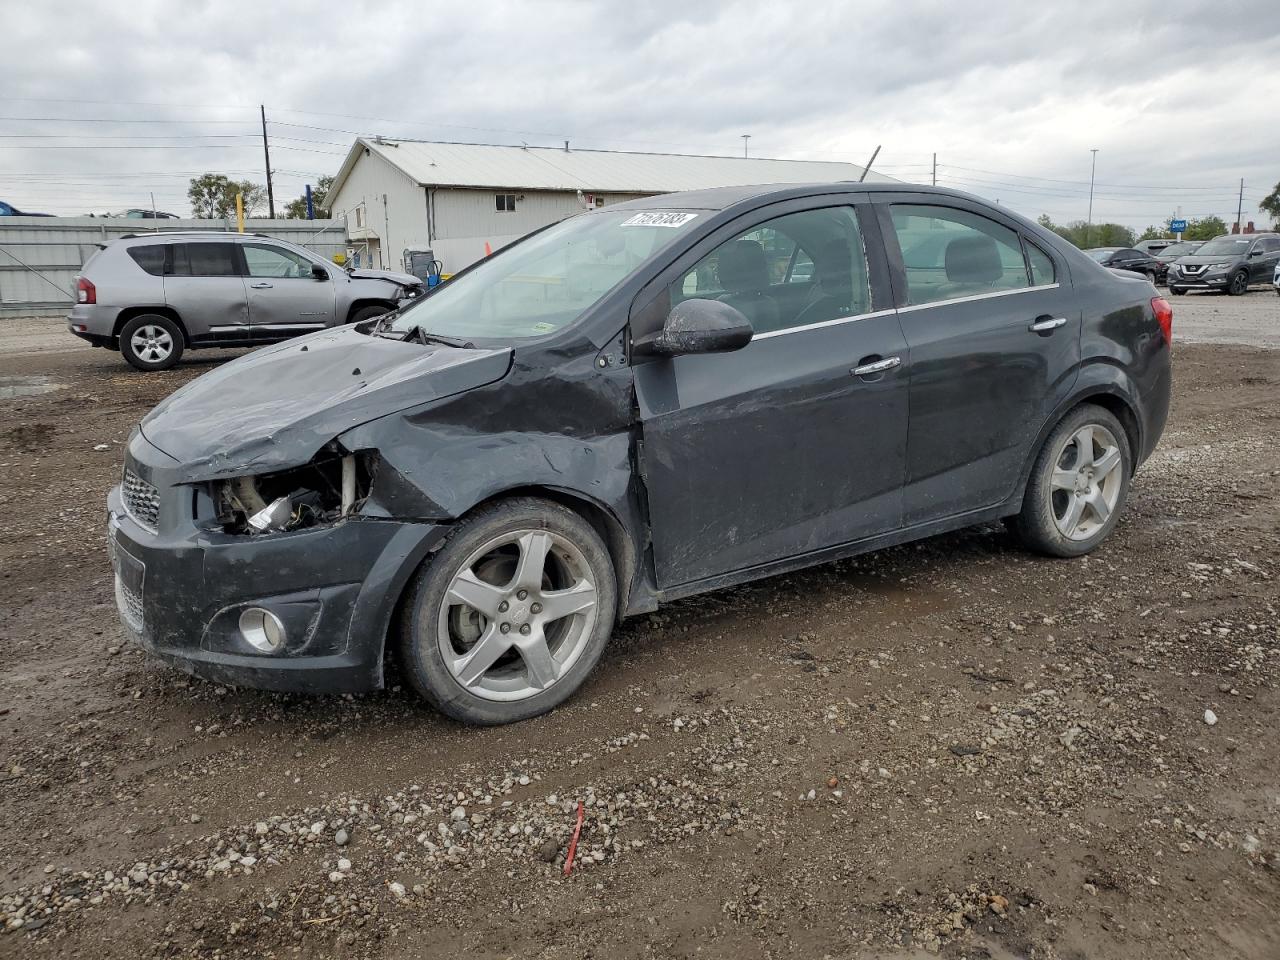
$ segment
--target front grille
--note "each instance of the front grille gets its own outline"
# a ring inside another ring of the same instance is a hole
[[[139,477],[126,466],[122,482],[122,493],[125,510],[132,519],[153,532],[157,529],[159,514],[159,494],[156,487]]]
[[[1184,274],[1190,276],[1198,275],[1206,269],[1206,265],[1180,265],[1180,272]]]

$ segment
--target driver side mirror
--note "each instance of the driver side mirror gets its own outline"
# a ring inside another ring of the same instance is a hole
[[[1249,258],[1259,257],[1263,255],[1263,251],[1259,249],[1255,249],[1248,254]]]
[[[729,304],[709,299],[693,298],[682,302],[671,310],[660,333],[636,343],[637,352],[664,357],[674,357],[687,354],[726,352],[740,349],[750,342],[754,332],[750,322],[744,314]]]
[[[327,281],[331,278],[327,270],[327,269],[317,264],[312,264],[312,278],[319,281]]]

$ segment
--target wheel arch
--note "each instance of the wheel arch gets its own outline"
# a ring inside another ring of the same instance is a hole
[[[183,337],[184,347],[191,348],[191,339],[185,324],[178,313],[167,305],[155,305],[151,306],[133,306],[121,310],[114,322],[112,332],[113,339],[118,343],[120,334],[126,324],[136,317],[153,314],[165,317],[176,324]]]
[[[1105,366],[1112,371],[1110,379],[1101,379],[1096,373],[1087,379],[1083,370],[1077,387],[1055,410],[1042,426],[1028,452],[1011,505],[1015,511],[1020,508],[1032,468],[1048,437],[1061,421],[1076,408],[1084,404],[1095,404],[1104,408],[1115,416],[1125,431],[1135,469],[1142,450],[1142,433],[1141,420],[1132,394],[1120,380],[1124,376],[1118,367]]]
[[[373,297],[364,297],[353,301],[349,304],[343,323],[350,323],[356,314],[363,309],[374,306],[382,307],[393,311],[396,307],[396,303],[389,299]]]

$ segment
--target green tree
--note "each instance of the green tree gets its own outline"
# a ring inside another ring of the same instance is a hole
[[[224,174],[205,173],[201,176],[191,179],[188,191],[188,199],[195,217],[203,219],[221,218],[225,216],[225,197],[231,182]]]
[[[246,218],[260,215],[266,204],[265,188],[250,181],[234,181],[222,174],[207,173],[190,181],[188,199],[195,217],[205,219],[231,218],[235,216],[236,206],[235,200],[237,192],[242,195],[244,213]]]
[[[1280,224],[1280,183],[1277,183],[1271,193],[1260,202],[1259,209],[1269,214],[1276,224]]]
[[[1162,227],[1153,225],[1147,227],[1139,237],[1138,235],[1137,242],[1154,239],[1172,239],[1173,235],[1168,228],[1168,224]]]
[[[329,191],[334,181],[334,177],[330,175],[320,176],[312,191],[313,205],[317,219],[329,218],[330,212],[325,203]],[[286,204],[284,214],[287,219],[306,219],[306,199],[304,194]]]
[[[1184,240],[1208,240],[1227,233],[1228,227],[1225,221],[1220,217],[1212,215],[1205,217],[1188,219],[1187,229],[1183,234]]]
[[[1076,220],[1064,225],[1055,224],[1047,214],[1042,214],[1038,219],[1039,223],[1082,249],[1105,246],[1132,246],[1135,240],[1133,231],[1123,225],[1112,223],[1088,224],[1084,221]]]

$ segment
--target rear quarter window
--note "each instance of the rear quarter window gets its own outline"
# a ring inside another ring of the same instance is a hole
[[[158,276],[163,275],[166,246],[158,244],[128,248],[127,252],[131,259],[148,274]]]

